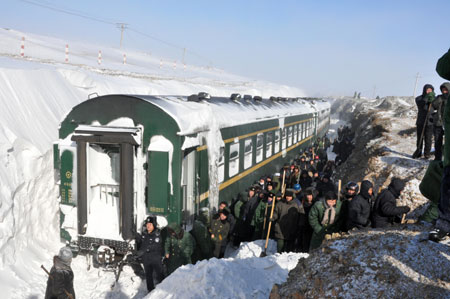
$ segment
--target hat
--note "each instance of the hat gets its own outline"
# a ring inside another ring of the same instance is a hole
[[[286,189],[285,196],[288,197],[289,196],[290,197],[294,197],[294,192],[292,190],[288,189],[287,191]]]
[[[300,184],[295,184],[293,187],[294,190],[296,191],[300,191],[301,189],[301,188]]]
[[[70,266],[70,265],[72,261],[73,255],[71,250],[69,247],[65,246],[60,249],[58,255],[59,258],[65,265]]]
[[[217,213],[221,214],[219,213],[226,215],[224,216],[228,216],[230,213],[229,209],[227,208],[226,208],[219,210],[219,212]]]
[[[255,191],[255,187],[253,186],[252,185],[249,189],[249,191]]]
[[[144,223],[145,226],[148,223],[152,223],[156,228],[157,224],[157,217],[153,215],[148,216],[145,220]]]
[[[332,191],[327,191],[329,192],[326,192],[325,196],[325,200],[336,200],[337,198],[336,194]]]

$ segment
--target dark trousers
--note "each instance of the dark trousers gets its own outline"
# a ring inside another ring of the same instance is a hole
[[[287,252],[293,252],[295,249],[295,240],[291,240],[277,239],[277,251],[278,253]]]
[[[441,195],[438,207],[439,211],[439,218],[437,219],[436,226],[438,228],[449,233],[450,233],[450,166],[447,166],[444,170],[444,172],[441,183]]]
[[[434,135],[435,153],[435,160],[442,160],[442,151],[443,141],[444,131],[442,126],[435,126],[433,130]]]
[[[144,263],[144,269],[146,277],[147,289],[150,293],[155,287],[155,283],[157,284],[161,282],[163,279],[163,268],[162,263],[160,259],[159,260],[155,260],[150,263]]]
[[[419,153],[422,153],[423,144],[425,143],[424,152],[425,155],[430,155],[432,142],[433,130],[433,126],[431,125],[426,125],[425,128],[422,140],[420,143],[420,139],[422,132],[424,128],[424,124],[417,124],[417,142],[416,142]]]

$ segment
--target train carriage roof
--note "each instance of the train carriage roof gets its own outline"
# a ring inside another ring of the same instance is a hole
[[[208,130],[213,127],[220,129],[264,120],[277,119],[295,115],[311,113],[331,107],[328,102],[318,99],[281,99],[277,100],[261,99],[242,99],[235,101],[225,97],[211,97],[207,99],[197,100],[182,96],[161,96],[129,95],[146,101],[160,108],[173,118],[177,123],[180,129],[179,135],[187,135]]]

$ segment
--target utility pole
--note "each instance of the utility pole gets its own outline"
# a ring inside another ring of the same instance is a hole
[[[183,56],[182,60],[183,66],[185,64],[185,60],[186,48],[183,48]]]
[[[376,91],[376,85],[374,85],[373,93],[373,97],[371,98],[375,99]]]
[[[416,96],[416,91],[418,80],[420,77],[418,72],[416,75],[416,79],[414,89],[413,97],[415,98]]]
[[[122,48],[123,36],[123,32],[124,34],[125,29],[127,29],[127,25],[129,24],[123,23],[117,23],[116,26],[117,24],[117,29],[118,27],[121,31],[120,47],[121,48]]]

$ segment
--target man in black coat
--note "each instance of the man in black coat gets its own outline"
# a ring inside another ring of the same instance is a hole
[[[348,206],[348,211],[347,226],[348,230],[350,230],[356,227],[356,228],[360,229],[364,227],[368,227],[371,223],[370,218],[370,214],[372,205],[373,197],[373,185],[369,180],[364,180],[361,184],[360,193],[353,200],[349,201]]]
[[[430,123],[430,116],[427,120],[427,114],[432,114],[432,103],[434,99],[434,87],[430,84],[424,85],[422,95],[418,96],[415,100],[418,110],[418,114],[416,122],[417,130],[417,148],[413,155],[413,158],[420,158],[422,154],[422,150],[424,141],[425,141],[424,155],[427,160],[430,156],[431,147],[433,131],[433,125],[432,120]],[[422,140],[420,140],[423,132],[424,132]]]
[[[58,256],[54,256],[53,262],[54,264],[50,271],[50,274],[47,282],[47,286],[45,295],[45,299],[71,298],[75,299],[75,293],[73,285],[74,274],[70,266],[73,256],[71,251],[69,247],[64,247],[60,249]]]
[[[394,177],[389,185],[387,189],[383,190],[377,197],[374,205],[373,216],[373,226],[376,228],[382,228],[394,223],[395,218],[401,218],[401,215],[409,212],[410,208],[406,206],[396,206],[396,199],[399,198],[405,186],[405,182],[398,178]]]
[[[154,279],[157,284],[163,280],[163,268],[162,264],[163,250],[163,244],[160,231],[157,227],[157,220],[156,216],[148,216],[145,221],[145,229],[141,235],[137,234],[136,241],[138,253],[137,254],[142,260],[146,277],[147,289],[150,293],[155,287],[154,283]],[[155,277],[152,275],[155,274]]]
[[[444,82],[440,87],[442,94],[437,97],[435,101],[433,101],[432,105],[435,112],[432,116],[433,120],[433,129],[435,149],[435,160],[442,160],[442,151],[444,131],[443,128],[444,116],[444,112],[446,103],[449,96],[450,82]]]

